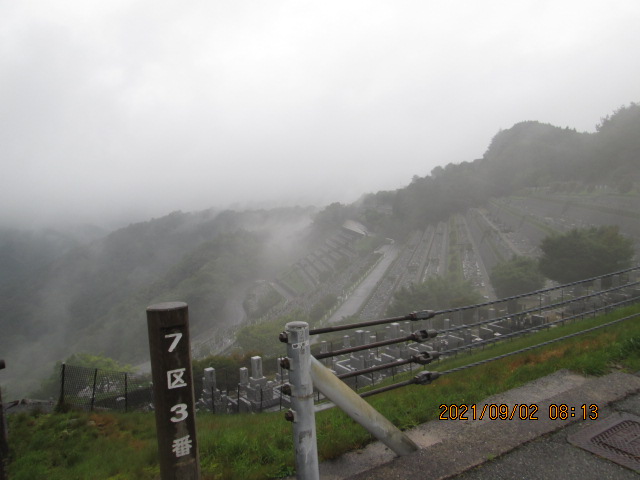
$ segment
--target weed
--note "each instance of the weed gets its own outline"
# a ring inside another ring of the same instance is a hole
[[[18,414],[9,416],[10,478],[21,480],[44,478],[55,480],[93,479],[98,480],[153,480],[159,477],[155,423],[153,413],[108,414],[68,412],[49,414]],[[401,428],[408,428],[438,417],[440,403],[477,403],[491,395],[516,387],[563,368],[590,375],[606,374],[612,366],[633,371],[640,369],[640,322],[627,321],[607,328],[442,377],[428,386],[413,386],[392,391],[368,399],[377,410]],[[283,478],[294,473],[294,450],[291,425],[283,420],[281,413],[265,414],[255,415],[224,415],[198,414],[197,421],[202,480]],[[337,408],[320,412],[315,416],[320,460],[335,458],[349,450],[360,448],[372,440],[372,435]],[[620,310],[604,316],[554,328],[523,338],[500,342],[484,350],[442,361],[428,368],[441,371],[489,358],[565,335],[640,311],[640,306]],[[400,382],[416,374],[396,375],[395,382]]]
[[[289,465],[284,464],[280,464],[282,465],[279,465],[277,471],[273,474],[268,475],[267,478],[277,479],[280,478],[284,478],[289,476],[293,476],[295,473],[295,468]]]

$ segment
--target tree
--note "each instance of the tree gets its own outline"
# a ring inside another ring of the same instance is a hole
[[[545,280],[538,267],[538,262],[534,259],[521,256],[514,256],[508,261],[498,263],[492,270],[490,276],[492,285],[498,296],[502,298],[509,297],[541,289],[544,286]]]
[[[123,364],[111,358],[101,355],[92,354],[83,352],[79,353],[74,353],[65,360],[65,363],[70,365],[91,368],[96,368],[101,370],[105,370],[125,372],[133,372],[133,367],[128,364]]]
[[[540,271],[547,277],[560,283],[569,283],[622,270],[629,267],[634,254],[633,241],[620,234],[618,226],[603,226],[584,229],[573,229],[565,234],[548,236],[541,243],[540,247],[543,253],[539,263]]]
[[[277,356],[282,354],[283,350],[282,343],[277,341],[278,335],[283,331],[286,324],[295,321],[301,321],[311,323],[309,316],[300,310],[296,310],[283,316],[261,322],[254,325],[247,325],[241,328],[237,334],[237,344],[243,352],[251,352],[255,355],[268,356]]]
[[[130,373],[133,372],[133,366],[126,364],[122,364],[111,358],[102,355],[98,355],[81,352],[73,354],[66,359],[64,363],[69,365],[104,370],[124,372]],[[54,365],[52,374],[45,380],[41,384],[39,389],[30,394],[32,397],[40,399],[55,397],[59,391],[60,385],[60,374],[62,362],[58,361]]]
[[[340,227],[349,216],[350,214],[350,209],[349,207],[338,202],[334,202],[326,207],[315,215],[313,223],[321,228],[336,227]]]

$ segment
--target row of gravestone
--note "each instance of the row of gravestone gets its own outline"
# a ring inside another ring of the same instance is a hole
[[[474,344],[517,332],[541,327],[553,320],[586,311],[590,311],[612,303],[637,299],[640,295],[640,290],[633,285],[623,291],[613,292],[600,297],[571,304],[563,310],[548,310],[545,315],[527,314],[517,314],[506,317],[506,309],[480,308],[463,312],[458,319],[436,318],[416,324],[409,322],[389,324],[382,332],[359,330],[342,338],[341,349],[371,344],[379,341],[405,337],[415,329],[428,328],[447,332],[425,342],[409,344],[402,342],[382,347],[368,349],[322,360],[324,364],[338,375],[392,363],[399,359],[408,359],[425,351],[443,352],[470,347]],[[275,407],[289,406],[289,397],[281,393],[280,387],[287,382],[286,372],[279,369],[274,380],[269,380],[262,373],[262,357],[254,356],[251,360],[251,373],[246,367],[240,368],[240,382],[232,395],[217,388],[215,368],[206,368],[203,380],[203,389],[198,405],[202,409],[219,413],[256,412]],[[410,363],[351,378],[346,382],[356,388],[374,384],[385,378],[413,368]],[[328,353],[330,344],[323,340],[320,344],[320,353]],[[474,321],[485,322],[491,318],[499,318],[492,322],[473,325]],[[458,326],[456,331],[447,331]],[[465,321],[471,324],[465,327]]]
[[[398,339],[406,336],[416,329],[433,329],[444,332],[438,336],[421,344],[402,342],[382,347],[373,348],[325,359],[323,363],[338,375],[392,363],[399,359],[408,359],[425,351],[445,352],[473,347],[475,344],[525,330],[535,329],[553,321],[621,302],[636,301],[640,296],[640,289],[631,284],[624,289],[572,303],[562,309],[547,309],[544,315],[518,313],[507,316],[507,310],[487,307],[465,310],[454,318],[437,317],[416,324],[409,322],[389,324],[382,332],[357,330],[352,334],[343,336],[341,349],[371,344],[383,340]],[[215,369],[207,367],[203,380],[203,389],[199,403],[200,408],[218,413],[251,412],[261,411],[275,407],[289,406],[289,397],[282,394],[280,388],[287,380],[285,371],[280,370],[273,380],[266,379],[262,371],[262,357],[256,356],[251,358],[251,372],[246,368],[240,368],[240,382],[232,395],[217,388]],[[373,384],[385,378],[412,368],[411,363],[348,379],[347,383],[356,388]],[[542,304],[549,305],[553,302],[549,293],[540,296],[540,314],[543,309]],[[320,353],[326,353],[335,346],[323,340],[320,344]],[[611,283],[624,285],[629,280],[617,278]],[[573,294],[571,289],[567,289],[566,294]]]
[[[368,349],[322,360],[324,364],[338,375],[392,363],[399,359],[408,359],[423,352],[441,352],[462,347],[471,346],[475,343],[527,328],[543,325],[546,321],[545,317],[537,315],[529,315],[516,318],[505,319],[479,326],[470,326],[452,333],[447,333],[423,343],[408,344],[403,342],[381,347]],[[282,394],[280,387],[288,381],[285,371],[279,369],[274,379],[269,381],[263,374],[261,356],[253,356],[251,360],[251,371],[245,367],[239,369],[240,380],[235,391],[231,392],[218,388],[215,369],[210,367],[204,370],[203,387],[198,404],[199,409],[219,413],[259,412],[269,409],[289,406],[289,397]],[[414,368],[410,363],[372,373],[353,377],[346,382],[355,388],[373,385],[385,378]],[[356,330],[353,335],[344,335],[341,348],[347,348],[371,344],[380,340],[380,335],[370,331]],[[414,325],[410,321],[403,324],[393,323],[385,328],[384,339],[397,339],[410,334]],[[329,344],[321,341],[321,353],[329,352]],[[444,319],[443,324],[446,330],[452,325],[449,319]]]

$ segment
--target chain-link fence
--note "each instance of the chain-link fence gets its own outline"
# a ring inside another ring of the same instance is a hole
[[[150,379],[125,372],[112,371],[62,364],[60,374],[60,389],[58,403],[62,405],[77,407],[89,410],[102,409],[126,411],[152,409],[153,399]]]

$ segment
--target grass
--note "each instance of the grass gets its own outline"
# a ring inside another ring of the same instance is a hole
[[[301,277],[301,273],[296,269],[291,269],[286,275],[281,278],[281,280],[284,284],[287,287],[298,295],[302,295],[306,293],[310,288],[305,280]]]
[[[504,210],[520,218],[525,222],[529,223],[542,231],[548,235],[555,235],[559,233],[557,230],[536,219],[534,216],[522,213],[519,209],[512,207],[501,202],[497,202],[494,200],[490,200],[490,204],[496,207]]]
[[[94,479],[99,480],[158,479],[159,473],[153,414],[137,413],[122,414],[69,412],[53,414],[17,414],[9,417],[9,439],[11,460],[9,471],[10,479]],[[532,380],[564,368],[586,375],[602,375],[614,370],[634,372],[640,370],[640,321],[631,319],[603,329],[459,372],[443,376],[428,386],[411,386],[369,398],[370,403],[397,426],[406,429],[438,417],[439,405],[445,403],[476,403],[491,395],[522,385]],[[202,480],[279,478],[294,473],[294,453],[291,426],[279,413],[221,415],[199,414],[197,424]],[[539,332],[524,338],[503,341],[489,348],[442,361],[428,369],[442,371],[532,345],[628,315],[640,313],[640,305],[618,310],[610,314]],[[372,440],[371,435],[337,408],[316,414],[319,455],[321,459],[335,458],[347,451],[362,447]]]
[[[549,195],[542,196],[536,195],[538,198],[542,198],[547,201],[562,204],[568,204],[575,207],[585,208],[591,210],[599,211],[611,215],[611,214],[616,215],[624,216],[635,219],[640,218],[640,214],[634,211],[625,210],[623,209],[610,207],[603,205],[595,205],[593,204],[585,205],[579,198],[575,200],[564,198],[560,199]],[[592,197],[599,197],[600,195],[589,194]],[[627,195],[630,196],[637,196],[635,195]]]
[[[70,412],[57,414],[20,414],[11,416],[9,441],[12,461],[8,470],[11,480],[36,479],[67,480],[97,478],[122,479],[128,478],[153,479],[159,472],[153,415],[144,414],[116,415],[107,414]]]

